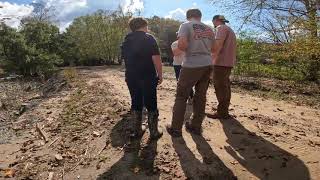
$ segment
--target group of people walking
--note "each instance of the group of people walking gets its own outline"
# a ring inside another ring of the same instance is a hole
[[[229,108],[231,96],[230,81],[230,76],[232,68],[235,64],[236,60],[236,36],[232,29],[225,24],[229,22],[223,15],[215,15],[212,20],[215,30],[209,26],[201,22],[202,14],[199,9],[189,9],[186,14],[187,21],[181,25],[177,35],[177,40],[172,45],[172,49],[174,56],[174,60],[173,64],[177,80],[178,80],[175,100],[173,108],[172,122],[166,126],[167,132],[174,137],[178,137],[182,136],[182,130],[187,103],[193,104],[193,115],[190,121],[186,122],[185,126],[188,131],[200,135],[202,131],[202,123],[206,115],[210,118],[220,118],[224,119],[229,117]],[[132,32],[127,35],[121,47],[126,69],[126,81],[131,97],[131,110],[133,117],[133,133],[136,137],[143,135],[145,129],[142,125],[142,114],[143,106],[148,110],[148,123],[151,139],[157,139],[161,137],[163,133],[159,131],[158,126],[157,86],[163,82],[162,71],[162,63],[158,45],[154,37],[148,33],[148,22],[142,17],[132,18],[129,22],[129,26]],[[216,94],[219,104],[216,112],[211,114],[205,112],[207,92],[211,78],[213,80]]]

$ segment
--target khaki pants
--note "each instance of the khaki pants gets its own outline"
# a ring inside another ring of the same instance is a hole
[[[216,96],[219,103],[218,106],[217,111],[218,115],[225,116],[229,114],[229,109],[231,97],[231,86],[230,77],[232,68],[231,67],[215,66],[214,65],[213,72],[213,78]]]
[[[186,103],[190,93],[193,87],[195,87],[195,92],[193,100],[193,118],[191,121],[191,125],[195,128],[200,128],[203,120],[205,116],[206,96],[209,84],[211,71],[213,66],[205,66],[207,67],[192,68],[188,68],[182,67],[180,74],[180,77],[178,82],[175,103],[173,109],[173,117],[171,127],[177,130],[181,130],[183,125],[186,108]]]

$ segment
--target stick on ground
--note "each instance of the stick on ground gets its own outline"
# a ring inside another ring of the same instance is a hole
[[[47,143],[49,140],[46,134],[40,127],[38,123],[36,125],[36,129],[37,131],[45,141]]]
[[[60,139],[60,137],[57,138],[50,143],[48,147],[52,146],[56,141]]]

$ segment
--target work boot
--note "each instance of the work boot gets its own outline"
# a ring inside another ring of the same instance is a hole
[[[150,133],[150,138],[154,140],[161,138],[163,134],[163,132],[160,132],[158,129],[158,115],[159,117],[158,111],[154,111],[152,112],[148,112],[148,122]]]
[[[143,136],[144,133],[146,129],[146,127],[142,125],[143,115],[142,117],[142,112],[140,111],[133,111],[133,134],[131,136],[135,138],[137,138]]]

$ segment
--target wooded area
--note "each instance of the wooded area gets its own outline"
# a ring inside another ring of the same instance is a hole
[[[240,41],[238,58],[239,62],[236,72],[241,74],[245,74],[253,76],[261,76],[274,77],[282,79],[303,80],[318,81],[320,74],[320,64],[319,13],[320,2],[317,0],[253,0],[236,0],[228,1],[228,3],[212,0],[213,4],[222,6],[235,14],[238,18],[243,20],[242,28],[249,25],[257,29],[255,33],[250,32],[242,33],[239,38]]]
[[[19,30],[11,28],[3,23],[1,24],[0,57],[1,65],[6,72],[10,73],[14,72],[22,75],[31,76],[39,76],[48,77],[58,66],[84,66],[121,64],[122,60],[120,54],[120,46],[125,35],[129,32],[127,23],[133,14],[124,14],[121,10],[115,11],[106,11],[100,10],[93,14],[79,17],[75,19],[65,32],[59,33],[59,28],[51,22],[47,11],[43,10],[38,11],[43,15],[35,14],[31,17],[23,19],[21,27]],[[175,20],[162,18],[155,16],[149,19],[149,27],[153,35],[158,39],[164,61],[169,61],[173,58],[170,46],[172,42],[176,40],[176,33],[181,23]]]
[[[54,22],[54,14],[52,9],[35,3],[35,9],[32,15],[23,19],[20,29],[14,29],[7,26],[2,22],[0,36],[0,66],[8,73],[16,73],[22,75],[48,77],[59,66],[103,65],[122,64],[119,47],[124,37],[129,32],[127,23],[133,13],[125,13],[120,9],[115,11],[107,10],[100,10],[92,14],[76,18],[62,34]],[[267,0],[243,1],[234,0],[224,6],[232,10],[235,5],[243,7],[239,19],[243,20],[243,26],[250,25],[255,27],[256,32],[239,29],[238,34],[238,65],[234,71],[234,75],[241,75],[271,77],[281,79],[319,81],[320,66],[319,13],[319,4],[316,0],[284,1]],[[171,19],[166,19],[155,16],[148,19],[151,32],[158,40],[164,62],[172,62],[171,44],[176,38],[176,33],[181,22]],[[218,0],[212,2],[219,4]]]
[[[185,1],[121,0],[117,1],[89,0],[12,0],[0,2],[0,179],[46,179],[50,180],[89,179],[105,180],[114,179],[130,179],[181,180],[190,179],[217,180],[278,179],[320,179],[320,61],[319,0],[204,0]],[[197,73],[198,68],[193,69],[186,80],[201,78],[196,84],[194,100],[186,102],[185,118],[175,118],[175,99],[185,99],[176,94],[190,95],[177,82],[175,71],[171,65],[172,59],[171,43],[176,40],[176,33],[182,22],[174,19],[164,18],[163,12],[171,14],[171,9],[177,9],[182,16],[186,7],[200,7],[204,17],[204,23],[213,16],[219,5],[237,36],[237,62],[229,79],[229,67],[222,71],[216,68],[214,80],[209,84],[209,67],[205,68],[206,73]],[[129,31],[128,22],[131,17],[148,14],[144,10],[160,15],[148,17],[150,33],[154,36],[160,47],[163,64],[163,82],[157,86],[139,80],[134,83],[140,93],[132,92],[120,53],[120,46],[125,36]],[[211,113],[218,112],[221,100],[230,98],[218,98],[217,86],[221,86],[215,79],[220,76],[225,88],[229,86],[231,90],[220,90],[224,95],[232,91],[228,117],[215,119],[209,117]],[[157,113],[150,113],[146,110],[135,112],[133,105],[136,94],[140,100],[138,104],[148,106],[149,94],[153,94],[156,89],[156,99]],[[187,122],[181,131],[182,137],[173,137],[166,127],[174,118]],[[199,109],[199,104],[205,104],[205,110],[202,114],[200,133],[195,133],[187,126],[198,117],[193,113]],[[153,134],[153,124],[164,132],[161,139],[155,140],[149,137]],[[130,11],[130,4],[143,8],[143,13]],[[137,128],[142,125],[145,130],[140,137],[134,137]],[[21,7],[28,9],[27,16],[17,15]],[[21,20],[21,25],[17,28],[10,22]],[[150,121],[155,114],[159,115],[155,120],[157,124]],[[199,96],[206,99],[204,103],[199,102]],[[115,8],[119,4],[123,3],[124,7]],[[110,8],[100,10],[103,6]],[[58,3],[57,7],[49,6]]]

